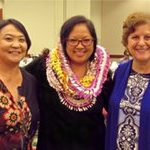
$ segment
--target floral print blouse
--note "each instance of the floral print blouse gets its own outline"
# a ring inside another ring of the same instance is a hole
[[[31,113],[31,109],[29,106],[26,95],[21,95],[19,91],[19,98],[17,102],[16,102],[11,94],[1,79],[0,81],[0,150],[26,150],[29,144],[29,142],[32,136],[31,137],[30,133],[34,133],[33,131],[29,132],[31,128],[32,120],[32,113],[36,116],[37,116],[34,111],[34,114],[33,111]],[[26,84],[26,87],[24,84],[23,86],[30,90],[27,86],[29,84]],[[37,119],[34,119],[35,124],[37,123]],[[37,104],[34,105],[37,107]],[[23,84],[25,83],[24,81]]]

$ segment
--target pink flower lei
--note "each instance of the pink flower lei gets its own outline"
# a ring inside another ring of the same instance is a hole
[[[68,107],[69,109],[77,111],[86,111],[96,103],[96,98],[101,92],[103,85],[103,84],[107,78],[107,75],[109,68],[110,61],[109,56],[103,47],[99,46],[97,46],[94,59],[90,62],[90,65],[84,80],[82,83],[80,79],[79,81],[76,76],[71,69],[69,65],[69,61],[67,60],[61,47],[58,49],[53,49],[49,54],[46,61],[46,67],[47,79],[48,81],[50,86],[54,88],[58,93],[60,100],[60,102]]]

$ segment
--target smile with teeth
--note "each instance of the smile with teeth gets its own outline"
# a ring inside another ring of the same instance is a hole
[[[16,50],[12,51],[9,51],[9,53],[14,54],[20,54],[22,52],[18,51],[14,51]]]
[[[135,49],[138,51],[146,51],[148,49]]]
[[[79,51],[75,51],[75,54],[79,56],[83,56],[85,53],[85,51],[81,50]]]
[[[144,51],[149,50],[149,47],[139,47],[135,48],[137,51]]]

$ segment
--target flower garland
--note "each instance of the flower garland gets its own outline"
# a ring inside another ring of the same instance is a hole
[[[102,89],[103,85],[103,84],[107,78],[107,75],[109,67],[110,62],[109,57],[104,48],[100,46],[97,46],[95,54],[95,58],[91,61],[86,75],[80,80],[78,80],[76,76],[71,69],[69,65],[69,61],[66,58],[62,49],[61,48],[57,49],[53,49],[49,54],[46,61],[46,65],[47,69],[46,70],[47,75],[47,79],[49,83],[58,93],[61,103],[67,106],[69,109],[77,111],[84,111],[91,107],[95,104],[96,100],[96,98],[100,93]]]

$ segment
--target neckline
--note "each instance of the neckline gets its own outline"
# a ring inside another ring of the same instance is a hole
[[[141,75],[141,76],[146,78],[150,78],[150,73],[139,73],[133,69],[131,67],[131,74],[136,74]]]

